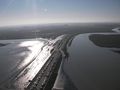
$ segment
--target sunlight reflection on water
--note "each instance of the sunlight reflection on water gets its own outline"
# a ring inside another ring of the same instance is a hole
[[[33,79],[36,75],[38,73],[49,58],[51,55],[51,51],[54,47],[54,45],[57,41],[62,39],[64,35],[62,35],[58,37],[57,38],[52,40],[53,39],[47,40],[49,39],[41,39],[43,38],[35,39],[31,39],[11,40],[0,40],[0,43],[11,43],[6,46],[0,48],[0,60],[1,58],[0,65],[0,70],[1,68],[0,77],[0,89],[6,90],[6,88],[8,89],[17,90],[22,89],[22,90],[30,84],[29,80],[33,80]]]
[[[28,49],[29,51],[30,49],[30,53],[22,63],[20,66],[19,68],[18,66],[19,69],[27,64],[32,60],[30,59],[34,59],[39,52],[40,52],[42,47],[44,46],[44,42],[36,41],[27,41],[20,43],[20,45],[18,46],[23,47],[27,47]],[[24,54],[22,53],[18,54],[20,55]]]
[[[48,52],[48,47],[50,51],[53,47],[49,46],[45,46],[41,52],[41,49],[44,44],[43,43],[39,45],[39,41],[38,43],[37,41],[35,47],[32,48],[32,47],[29,48],[33,51],[32,52],[24,61],[21,65],[22,68],[25,64],[27,64],[31,59],[32,57],[33,59],[32,63],[30,63],[28,67],[23,70],[22,73],[16,78],[20,78],[17,80],[17,85],[20,87],[24,87],[28,84],[30,83],[28,81],[33,79],[35,76],[39,71],[48,59],[50,56],[51,55],[49,51]],[[33,56],[36,56],[36,55],[38,56],[33,58]],[[26,45],[25,42],[24,44]],[[29,43],[28,45],[30,45]]]

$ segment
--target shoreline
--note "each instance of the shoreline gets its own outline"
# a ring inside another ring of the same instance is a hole
[[[24,89],[29,90],[39,89],[44,90],[51,90],[53,87],[57,77],[59,68],[60,68],[61,63],[63,60],[63,58],[66,58],[66,49],[65,49],[68,44],[69,40],[71,40],[71,38],[75,35],[66,35],[59,43],[58,41],[56,45],[55,46],[53,51],[52,51],[53,53],[49,59],[43,67],[42,70],[39,71],[39,72],[33,80],[32,82],[31,80],[31,84],[26,88]],[[43,72],[44,71],[46,72]]]

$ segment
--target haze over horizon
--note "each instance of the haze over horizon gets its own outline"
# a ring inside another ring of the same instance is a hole
[[[48,23],[52,23],[77,22],[120,22],[120,0],[0,0],[0,26],[14,25],[31,24]]]

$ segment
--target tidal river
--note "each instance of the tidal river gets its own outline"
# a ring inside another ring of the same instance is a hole
[[[116,50],[120,50],[119,48],[115,48],[103,47],[98,46],[89,39],[90,35],[93,35],[91,34],[83,34],[76,36],[72,42],[71,46],[69,48],[68,46],[68,50],[69,56],[68,58],[69,59],[63,60],[60,71],[59,69],[59,74],[54,85],[54,89],[73,90],[116,90],[120,89],[120,54],[113,51]],[[116,40],[119,39],[120,39],[120,38],[116,38]],[[102,40],[104,41],[104,37]],[[107,38],[109,39],[109,37]],[[107,40],[109,41],[111,40]],[[107,44],[107,41],[106,42]]]

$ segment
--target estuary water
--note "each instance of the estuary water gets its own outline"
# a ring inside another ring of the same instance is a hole
[[[54,86],[55,89],[60,89],[62,88],[64,90],[116,90],[120,89],[120,54],[118,53],[113,52],[112,49],[117,49],[119,48],[114,48],[100,47],[94,44],[89,38],[89,36],[92,34],[81,34],[77,36],[76,36],[72,42],[71,46],[69,48],[68,46],[68,51],[69,55],[68,59],[63,60],[61,67],[60,71],[59,69],[59,74],[56,80],[56,82]],[[120,38],[115,38],[118,39]]]

